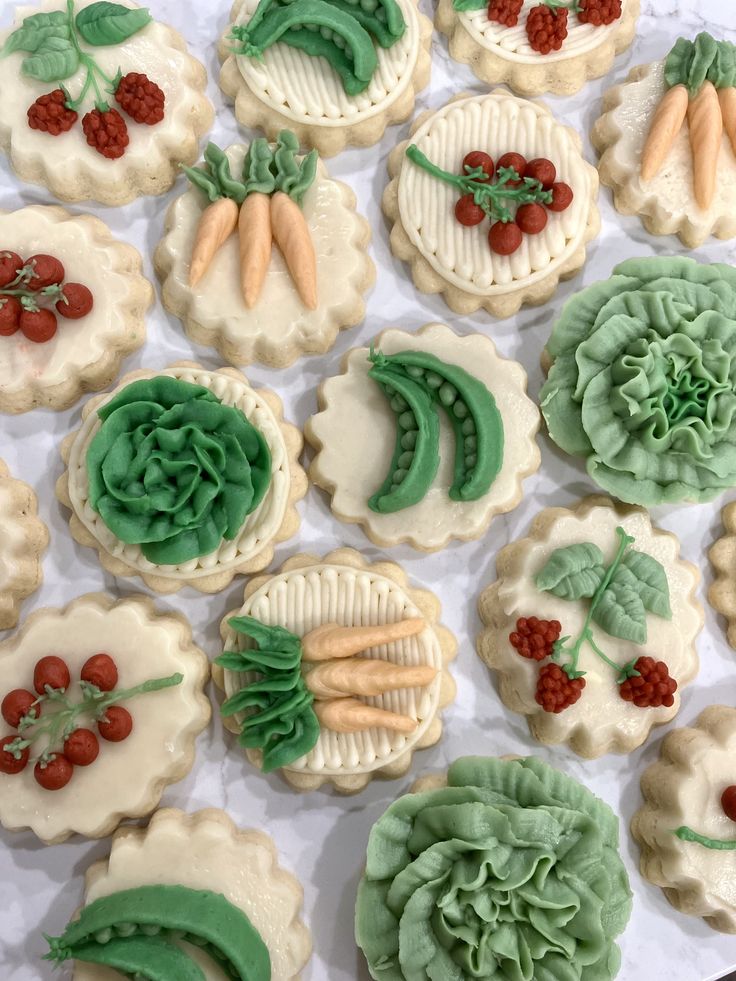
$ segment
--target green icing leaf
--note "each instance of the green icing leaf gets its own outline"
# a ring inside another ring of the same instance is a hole
[[[459,12],[482,9],[488,6],[485,0],[453,0],[453,8]]]
[[[104,0],[84,8],[76,15],[76,28],[87,43],[94,46],[117,45],[127,40],[151,22],[152,18],[148,10],[144,8],[133,9]]]
[[[266,138],[257,138],[251,143],[243,163],[243,174],[242,178],[246,189],[246,194],[257,193],[272,194],[276,188],[276,180],[272,169],[273,161],[273,152]]]
[[[626,577],[626,585],[632,585],[637,592],[646,610],[666,619],[671,619],[672,615],[670,600],[669,587],[665,571],[661,563],[648,554],[633,550],[628,550],[624,556],[621,565],[617,571],[613,581],[624,581],[624,570],[633,577],[633,581]]]
[[[214,143],[210,142],[205,150],[204,158],[209,168],[211,176],[218,188],[220,197],[226,197],[234,200],[237,204],[241,204],[247,194],[244,184],[233,177],[230,168],[229,160],[226,153]]]
[[[736,46],[727,41],[716,41],[708,32],[700,32],[693,42],[680,37],[668,56],[665,65],[665,79],[669,87],[684,83],[692,96],[696,95],[707,78],[717,88],[732,87],[736,82]]]
[[[593,620],[612,636],[641,645],[645,643],[647,638],[646,613],[642,600],[634,588],[621,580],[615,580],[610,583],[601,596],[593,612]]]
[[[604,558],[600,549],[592,543],[579,543],[555,550],[536,577],[535,582],[538,589],[548,591],[561,598],[571,600],[593,596],[605,576]]]
[[[21,51],[35,53],[48,38],[54,37],[69,40],[71,36],[68,15],[63,11],[55,11],[48,13],[40,13],[25,18],[20,28],[10,34],[3,48],[3,54],[9,54],[15,51]]]
[[[67,79],[79,69],[79,55],[71,41],[59,36],[50,36],[45,38],[35,53],[24,59],[21,69],[22,73],[43,82],[54,82]]]
[[[301,204],[304,195],[314,181],[318,159],[318,154],[316,150],[312,150],[300,163],[296,158],[299,148],[299,143],[295,134],[287,129],[279,132],[276,148],[273,154],[273,163],[272,170],[275,174],[276,189],[288,194],[296,203]]]

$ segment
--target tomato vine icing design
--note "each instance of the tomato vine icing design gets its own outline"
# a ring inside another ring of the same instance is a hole
[[[388,356],[371,347],[369,375],[383,391],[396,418],[396,439],[394,452],[385,480],[369,500],[370,508],[379,513],[391,513],[418,503],[428,491],[439,467],[439,408],[443,409],[452,427],[455,443],[454,478],[448,494],[452,500],[474,501],[486,494],[501,469],[503,458],[504,435],[503,422],[492,394],[485,385],[459,366],[447,363],[427,352],[406,350]]]
[[[49,306],[53,306],[58,314],[67,319],[79,319],[87,315],[93,307],[93,294],[84,284],[65,282],[65,272],[63,264],[55,256],[39,253],[24,259],[14,251],[0,251],[0,336],[11,336],[20,330],[27,339],[36,343],[45,343],[55,336],[58,326],[57,316]]]
[[[233,53],[260,60],[265,50],[278,41],[302,50],[310,56],[324,58],[339,77],[347,96],[356,96],[368,87],[378,66],[375,44],[385,49],[392,46],[405,34],[406,24],[397,0],[267,0],[260,1],[252,17],[245,25],[233,25],[230,37],[238,43]]]
[[[68,925],[61,937],[47,937],[50,949],[43,959],[59,964],[72,959],[111,968],[131,977],[155,978],[159,981],[204,981],[205,973],[176,941],[185,940],[202,951],[226,972],[226,976],[244,981],[270,981],[272,975],[270,954],[263,940],[244,911],[220,894],[209,890],[198,890],[179,885],[159,885],[141,886],[112,893],[85,906]]]
[[[477,226],[487,218],[492,222],[487,236],[490,250],[498,255],[510,255],[518,250],[525,234],[533,235],[541,233],[547,225],[547,211],[562,212],[573,202],[573,191],[567,184],[556,180],[556,169],[553,163],[544,157],[528,161],[518,152],[503,153],[495,165],[490,155],[480,150],[471,151],[463,159],[461,174],[454,174],[433,164],[416,145],[412,144],[406,148],[406,156],[415,164],[436,178],[456,188],[462,194],[455,206],[455,219],[464,226]]]
[[[67,664],[62,658],[52,655],[45,656],[36,663],[33,674],[33,690],[16,689],[6,694],[0,705],[0,713],[7,724],[18,732],[0,739],[0,773],[19,774],[32,762],[35,781],[46,790],[56,791],[67,785],[72,778],[75,766],[88,766],[95,762],[100,752],[99,737],[110,742],[121,742],[129,736],[133,727],[133,716],[120,703],[140,695],[179,685],[184,675],[176,673],[164,678],[152,679],[130,689],[117,689],[118,673],[114,659],[107,653],[98,653],[87,659],[80,672],[81,701],[73,701],[67,693],[72,679]],[[38,747],[40,751],[31,758],[31,752]],[[89,726],[96,725],[97,734]]]
[[[725,41],[718,41],[706,32],[701,32],[693,42],[680,37],[668,55],[664,71],[666,92],[655,110],[642,154],[640,171],[642,180],[647,181],[655,177],[665,163],[676,138],[687,117],[693,167],[693,187],[696,203],[705,210],[711,207],[717,186],[717,172],[724,128],[736,153],[736,45]]]
[[[695,843],[712,850],[736,850],[736,839],[718,839],[700,834],[687,826],[681,826],[674,833],[680,840]],[[736,785],[729,785],[723,792],[720,799],[721,806],[724,813],[730,820],[736,823]]]
[[[560,713],[578,701],[585,687],[585,672],[579,669],[580,655],[586,647],[616,673],[621,698],[639,707],[672,706],[678,683],[670,677],[666,663],[645,655],[635,657],[624,665],[618,665],[606,655],[592,629],[594,623],[610,636],[641,645],[647,642],[647,612],[668,619],[672,617],[666,571],[656,559],[631,547],[635,541],[620,525],[616,530],[618,545],[613,561],[606,567],[601,549],[593,543],[583,542],[555,549],[535,578],[536,587],[567,601],[590,600],[584,623],[577,637],[561,636],[562,626],[559,621],[545,621],[532,616],[520,618],[508,640],[520,655],[540,662],[550,657],[551,661],[540,669],[535,695],[536,702],[547,712]]]
[[[317,281],[316,254],[307,222],[301,207],[304,196],[315,179],[318,157],[315,149],[299,160],[297,156],[300,144],[292,131],[282,130],[273,146],[264,138],[258,138],[251,143],[244,160],[240,179],[233,177],[226,152],[211,142],[204,153],[205,168],[183,168],[190,181],[207,195],[210,202],[202,214],[195,237],[190,265],[189,286],[195,286],[205,274],[217,252],[237,227],[240,251],[240,281],[245,306],[251,310],[259,299],[271,257],[272,240],[278,244],[303,304],[312,311],[317,307]]]
[[[18,51],[25,53],[21,68],[22,73],[39,81],[60,83],[56,89],[39,97],[28,110],[29,127],[56,136],[68,131],[77,123],[79,111],[86,105],[93,103],[82,119],[82,128],[88,145],[109,160],[123,157],[130,140],[125,119],[108,101],[111,96],[129,117],[139,124],[154,125],[164,118],[165,96],[161,88],[144,74],[133,71],[123,75],[121,68],[114,77],[107,75],[86,47],[115,46],[121,44],[147,26],[153,19],[146,8],[131,8],[105,0],[94,3],[75,12],[75,0],[67,0],[65,10],[40,13],[25,18],[19,28],[10,34],[1,53],[5,55]],[[84,81],[75,96],[62,83],[81,69],[85,72]]]

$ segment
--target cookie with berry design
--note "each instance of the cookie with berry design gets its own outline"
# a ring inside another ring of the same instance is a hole
[[[0,459],[0,631],[14,627],[18,621],[20,604],[38,588],[42,580],[41,556],[48,544],[49,536],[47,528],[37,513],[37,498],[33,489],[25,483],[11,476],[5,463]]]
[[[644,802],[632,819],[631,831],[640,848],[640,869],[644,878],[661,887],[670,904],[685,914],[704,918],[708,925],[721,932],[736,934],[736,708],[712,704],[699,715],[692,727],[675,729],[662,740],[659,759],[642,773],[641,786]]]
[[[600,231],[600,219],[597,205],[598,179],[594,168],[583,159],[580,135],[557,121],[546,107],[499,89],[485,95],[459,95],[439,110],[422,113],[412,126],[411,139],[398,145],[388,158],[390,182],[383,195],[383,209],[392,224],[390,241],[394,255],[410,264],[414,285],[423,293],[441,293],[454,313],[470,314],[482,309],[498,318],[514,315],[523,305],[538,305],[550,299],[561,281],[575,275],[585,263],[587,245]]]
[[[153,298],[152,286],[142,275],[142,258],[134,248],[115,239],[102,221],[89,215],[75,215],[58,206],[31,205],[15,211],[0,211],[0,411],[19,413],[42,407],[58,410],[71,406],[84,392],[101,390],[117,376],[122,360],[144,343],[146,332],[144,315]]]
[[[45,843],[57,843],[75,833],[90,837],[105,837],[126,817],[141,817],[155,809],[166,786],[185,777],[194,762],[194,741],[210,720],[210,704],[203,690],[210,673],[207,657],[192,641],[191,629],[182,615],[158,612],[149,598],[137,595],[117,602],[105,594],[86,594],[61,609],[44,608],[29,616],[19,632],[0,644],[3,689],[0,698],[0,823],[9,830],[29,828]]]
[[[180,163],[191,164],[198,155],[198,140],[213,122],[213,109],[205,95],[206,71],[188,52],[183,38],[171,28],[154,21],[149,11],[130,0],[112,3],[95,0],[43,0],[37,8],[18,7],[14,26],[0,33],[0,145],[20,179],[43,185],[63,201],[94,200],[107,205],[122,205],[141,195],[165,193],[175,181]]]
[[[626,50],[634,39],[641,0],[439,0],[436,18],[437,28],[448,37],[450,54],[456,61],[469,65],[478,78],[488,83],[504,83],[521,95],[537,96],[548,92],[557,95],[570,95],[581,89],[589,79],[600,78],[611,69],[615,56]]]
[[[646,740],[652,727],[670,721],[678,711],[682,688],[695,678],[699,663],[694,641],[703,623],[703,611],[694,594],[701,578],[697,568],[680,558],[677,537],[653,526],[646,510],[615,504],[611,499],[593,495],[572,508],[547,508],[533,521],[529,536],[502,549],[497,558],[497,580],[482,592],[478,607],[484,627],[477,641],[478,654],[497,676],[500,697],[508,708],[525,716],[533,736],[544,744],[568,744],[578,755],[592,759],[609,752],[628,753]]]

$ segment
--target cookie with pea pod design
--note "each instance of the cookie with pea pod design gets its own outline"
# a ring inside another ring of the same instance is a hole
[[[319,412],[308,420],[304,433],[316,452],[310,470],[312,481],[331,495],[333,511],[340,520],[360,524],[372,541],[384,547],[406,542],[419,550],[434,551],[445,547],[452,539],[471,540],[483,535],[495,515],[513,510],[522,497],[522,481],[538,469],[540,457],[536,441],[540,413],[526,393],[526,374],[520,365],[500,358],[491,340],[477,333],[460,337],[444,324],[428,324],[413,335],[397,329],[385,330],[369,348],[356,348],[344,357],[343,373],[323,382],[318,392]]]

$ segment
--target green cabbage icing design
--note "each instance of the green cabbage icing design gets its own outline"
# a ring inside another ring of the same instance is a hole
[[[563,451],[585,458],[588,473],[601,487],[623,501],[648,506],[682,501],[707,502],[736,483],[736,268],[721,264],[703,265],[689,258],[630,259],[616,267],[612,278],[582,290],[567,302],[546,346],[553,363],[539,398],[550,436]]]
[[[163,374],[131,383],[97,412],[103,423],[90,443],[86,456],[90,504],[117,538],[127,544],[139,544],[146,559],[157,564],[180,564],[214,551],[224,541],[236,538],[248,514],[252,513],[264,497],[270,481],[271,455],[263,436],[236,407],[223,404],[210,390]]]
[[[700,32],[693,42],[682,37],[678,40],[668,56],[665,65],[665,78],[668,86],[673,87],[679,84],[685,84],[692,96],[696,95],[706,80],[710,81],[717,89],[736,86],[736,45],[726,41],[718,41],[706,32]]]
[[[618,821],[610,808],[574,780],[534,758],[509,762],[494,758],[468,757],[457,760],[449,769],[447,787],[401,797],[379,818],[370,835],[365,873],[359,887],[356,914],[356,937],[366,956],[372,977],[378,981],[461,981],[468,979],[507,981],[609,981],[619,970],[620,952],[613,940],[625,929],[632,907],[627,875],[618,853]]]

